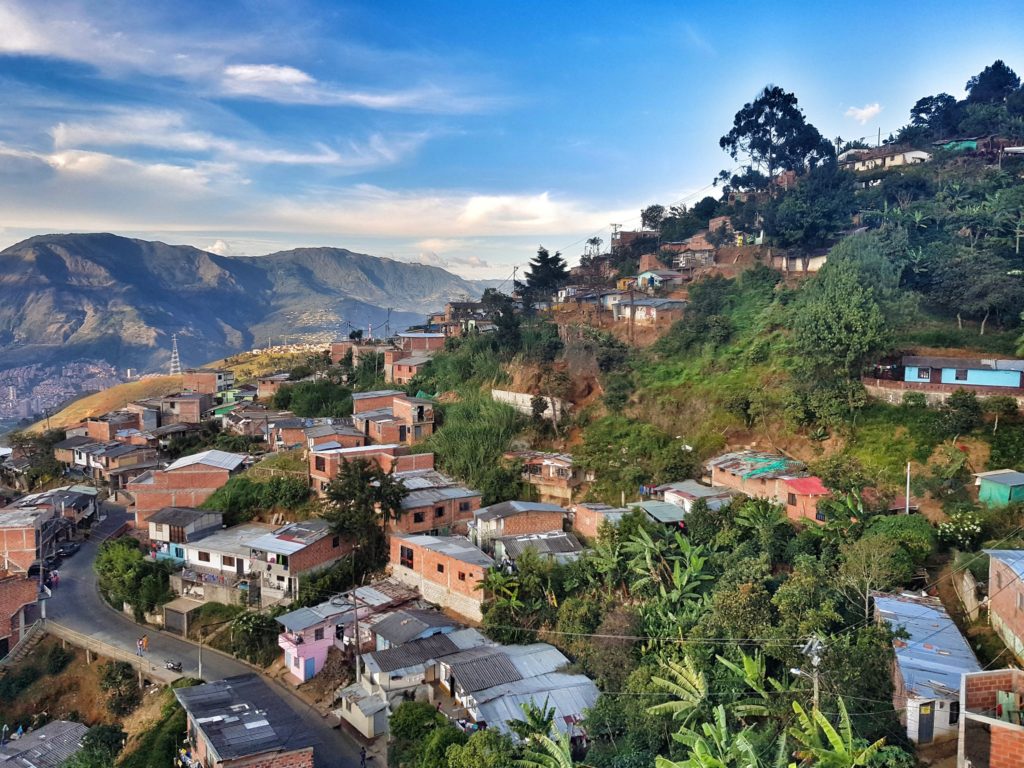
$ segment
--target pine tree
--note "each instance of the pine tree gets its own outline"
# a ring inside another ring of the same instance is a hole
[[[542,246],[538,250],[537,255],[530,263],[526,276],[525,289],[534,297],[542,296],[552,293],[567,283],[569,278],[569,272],[566,264],[559,251],[552,254]]]

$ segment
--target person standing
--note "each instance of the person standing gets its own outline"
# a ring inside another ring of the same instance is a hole
[[[141,639],[143,653],[148,652],[148,635],[143,635]]]
[[[360,768],[366,768],[367,754],[365,746],[360,748]]]
[[[142,638],[139,638],[136,643],[137,649],[137,655],[141,657],[143,654],[143,643]]]
[[[51,573],[51,578],[54,589],[55,588],[59,587],[60,579],[60,575],[58,570],[54,569]]]

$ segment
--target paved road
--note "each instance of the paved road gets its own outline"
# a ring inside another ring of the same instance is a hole
[[[134,653],[136,640],[146,631],[128,617],[117,613],[102,601],[96,589],[92,566],[97,552],[98,541],[118,528],[128,517],[123,507],[107,504],[105,520],[94,526],[92,536],[73,557],[66,559],[59,567],[60,581],[46,607],[47,617],[71,629],[91,636],[105,643]],[[359,765],[359,746],[344,732],[329,725],[316,710],[276,681],[268,681],[272,689],[281,700],[299,714],[321,744],[317,757],[317,768],[354,768]],[[198,677],[198,647],[193,643],[151,630],[149,634],[149,657],[153,664],[162,666],[165,658],[183,662],[183,674]],[[252,667],[219,653],[203,650],[203,679],[212,680],[252,672]]]

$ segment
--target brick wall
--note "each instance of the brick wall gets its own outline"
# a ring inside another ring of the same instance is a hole
[[[292,576],[327,565],[346,555],[352,551],[352,543],[338,536],[329,534],[289,557],[289,571]]]
[[[347,354],[349,350],[353,349],[355,343],[354,340],[344,340],[337,342],[332,342],[330,346],[330,353],[332,364],[338,364]]]
[[[19,570],[26,571],[36,558],[37,536],[37,529],[31,525],[23,527],[10,527],[0,528],[0,557],[5,559]],[[0,559],[0,568],[5,564]]]
[[[391,407],[395,397],[399,397],[403,396],[390,394],[371,397],[361,397],[353,401],[353,414],[356,415],[368,411]]]
[[[425,338],[421,337],[403,337],[401,340],[403,349],[408,352],[419,351],[427,351],[443,349],[446,339],[442,336],[438,337],[429,337]]]
[[[231,474],[225,469],[219,469],[200,464],[168,472],[158,470],[152,473],[152,483],[128,483],[127,489],[134,499],[135,523],[137,527],[146,528],[149,515],[167,506],[190,507],[197,507],[227,482]]]
[[[817,503],[820,497],[795,493],[788,491],[784,485],[782,488],[784,495],[779,499],[780,503],[784,503],[786,511],[787,518],[792,521],[797,522],[811,521],[816,523],[823,524],[823,521],[817,520]],[[791,492],[795,498],[795,504],[789,504],[789,495]]]
[[[305,444],[305,429],[301,427],[290,427],[288,428],[280,428],[274,430],[274,441],[272,447],[273,450],[285,449],[297,445]]]
[[[591,510],[585,505],[580,505],[575,508],[575,512],[573,526],[573,530],[588,539],[592,540],[598,538],[598,530],[605,519],[605,514]]]
[[[990,734],[990,745],[989,768],[1021,768],[1024,764],[1024,729],[1007,727],[992,726]]]
[[[219,392],[218,372],[214,371],[193,371],[183,373],[183,389],[194,392],[206,394],[213,394]]]
[[[277,755],[238,759],[220,763],[216,768],[314,768],[313,749],[311,747],[306,749]]]
[[[482,580],[485,570],[483,566],[463,562],[446,555],[412,544],[408,540],[395,536],[390,539],[390,565],[394,576],[401,581],[418,589],[426,600],[457,611],[467,617],[480,620],[481,614],[480,607],[484,598],[483,592],[474,587]],[[407,547],[413,550],[413,565],[411,569],[401,565],[400,547]]]
[[[19,615],[23,607],[36,603],[38,586],[37,582],[18,575],[0,577],[0,639],[9,638],[9,646],[13,647],[20,638],[18,634],[20,624]]]
[[[996,692],[1015,690],[1014,683],[1016,676],[1020,681],[1016,689],[1024,694],[1024,675],[1015,675],[1014,670],[1007,669],[989,673],[969,675],[965,676],[964,695],[967,710],[994,710],[996,705]]]
[[[494,535],[499,536],[506,536],[537,533],[563,530],[564,515],[560,512],[538,511],[533,511],[504,518],[503,523]]]
[[[1024,611],[1018,609],[1018,597],[1024,594],[1024,582],[1004,563],[992,558],[990,562],[989,583],[990,602],[989,611],[994,624],[1006,643],[1015,654],[1020,662],[1024,660],[1021,650],[1024,645]]]
[[[389,520],[389,532],[409,534],[416,533],[425,533],[433,529],[448,528],[454,533],[465,534],[468,530],[468,524],[473,518],[473,512],[481,507],[481,495],[458,499],[451,499],[424,506],[405,510],[399,520]],[[415,521],[417,513],[422,514],[422,522]],[[460,504],[468,504],[468,509],[460,510]],[[441,516],[436,515],[437,509],[444,509]]]
[[[365,437],[361,436],[345,434],[332,434],[319,437],[309,438],[313,447],[330,442],[336,442],[343,448],[364,446],[366,443]]]

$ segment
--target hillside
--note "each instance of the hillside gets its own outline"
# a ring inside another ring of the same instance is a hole
[[[220,256],[193,248],[103,234],[39,235],[0,251],[0,287],[6,299],[0,307],[0,368],[43,361],[59,363],[86,357],[105,360],[119,367],[150,369],[164,365],[170,354],[170,335],[177,332],[184,365],[195,365],[265,343],[272,336],[324,341],[355,328],[383,325],[390,306],[392,330],[423,321],[425,313],[441,308],[448,300],[479,295],[485,287],[438,268],[383,259],[338,248],[303,248],[256,257]]]

